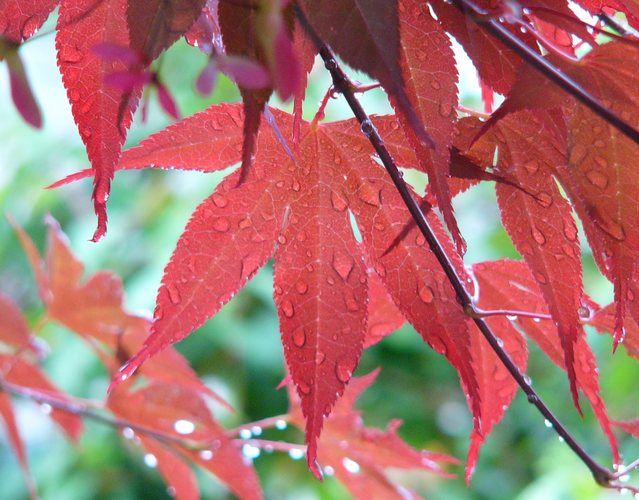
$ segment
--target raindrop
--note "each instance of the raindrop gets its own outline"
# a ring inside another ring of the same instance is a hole
[[[303,458],[304,456],[304,452],[302,449],[296,448],[291,448],[288,453],[290,458],[294,460],[299,460]]]
[[[173,305],[178,305],[181,301],[181,296],[179,291],[176,286],[172,283],[168,285],[167,286],[167,290],[169,297],[170,300]]]
[[[275,428],[279,430],[283,430],[287,428],[288,425],[286,421],[282,419],[278,419],[275,423]]]
[[[341,278],[345,281],[347,280],[353,268],[354,264],[353,258],[349,255],[340,251],[336,251],[333,255],[332,265],[334,269]]]
[[[418,246],[422,246],[425,244],[425,240],[424,236],[420,233],[415,237],[415,244]]]
[[[308,289],[308,284],[307,286],[306,282],[300,280],[296,283],[295,287],[298,293],[303,295],[303,294],[307,293]]]
[[[175,431],[179,434],[183,435],[187,435],[193,433],[195,429],[195,424],[189,420],[181,419],[174,422],[173,427]]]
[[[418,285],[418,289],[417,290],[419,298],[426,304],[430,304],[433,302],[434,296],[432,288],[422,283]]]
[[[524,165],[525,170],[531,175],[535,174],[539,169],[539,164],[538,160],[533,159],[525,164]]]
[[[148,453],[144,455],[144,464],[150,468],[154,468],[158,465],[158,461],[154,454]]]
[[[300,382],[298,385],[299,392],[304,395],[308,395],[310,393],[311,389],[310,385],[304,382]]]
[[[230,228],[230,224],[228,219],[224,217],[219,217],[214,221],[213,225],[213,229],[214,229],[219,232],[226,232]]]
[[[239,435],[241,439],[250,439],[252,436],[250,429],[244,428],[240,430]]]
[[[547,279],[545,275],[543,273],[539,272],[535,272],[535,278],[539,284],[547,284]]]
[[[323,469],[323,474],[329,477],[334,475],[335,473],[335,471],[333,467],[329,466],[325,466]]]
[[[439,90],[441,87],[441,85],[439,81],[435,80],[431,80],[430,84],[433,89],[435,90]]]
[[[344,298],[344,302],[348,311],[355,312],[359,310],[359,307],[357,302],[354,296],[352,291],[348,289],[347,289],[343,291]]]
[[[551,422],[547,419],[546,420],[545,418],[544,423],[547,428],[552,428],[553,426]]]
[[[260,426],[256,425],[255,425],[251,427],[251,431],[254,436],[259,436],[261,435],[263,430],[262,429]]]
[[[242,447],[242,454],[246,457],[250,459],[254,459],[259,457],[261,453],[261,450],[257,447],[248,443],[245,443]]]
[[[375,129],[371,121],[367,119],[366,119],[362,121],[361,125],[361,129],[362,133],[368,137],[373,133]]]
[[[226,207],[228,203],[228,199],[223,195],[219,193],[213,193],[212,198],[213,202],[217,207],[222,208]]]
[[[360,187],[358,194],[359,198],[365,203],[372,206],[376,207],[380,205],[381,200],[381,196],[380,190],[376,188],[369,183],[365,181]]]
[[[291,318],[294,316],[295,312],[294,307],[291,301],[289,300],[284,300],[281,305],[281,309],[283,313],[287,318]]]
[[[390,123],[390,127],[394,130],[398,130],[400,127],[399,121],[395,120]]]
[[[212,459],[214,454],[212,450],[203,450],[199,452],[199,457],[203,460],[208,461]]]
[[[542,320],[538,317],[534,317],[533,320],[533,322],[538,323],[542,322],[540,321]]]
[[[246,229],[252,226],[252,222],[250,218],[248,217],[247,217],[243,219],[238,223],[238,227],[241,229]]]
[[[128,440],[132,440],[135,436],[135,433],[132,428],[128,427],[124,427],[122,430],[122,434],[124,438]]]
[[[576,241],[577,237],[577,230],[576,226],[572,220],[570,221],[566,221],[564,224],[564,234],[567,239],[571,241]]]
[[[24,23],[22,27],[21,34],[23,39],[26,39],[36,34],[40,23],[38,17],[34,15],[28,18]]]
[[[306,334],[304,330],[303,329],[299,329],[294,332],[292,337],[294,345],[298,347],[303,347],[306,341]]]
[[[353,474],[356,474],[360,472],[360,466],[358,463],[347,457],[342,458],[342,464],[345,469],[349,472]]]
[[[587,179],[592,185],[601,189],[605,189],[608,185],[609,181],[607,176],[601,172],[594,169],[589,171],[585,174]]]
[[[45,415],[49,415],[51,414],[53,409],[51,405],[46,403],[44,403],[40,405],[41,412],[42,411]]]
[[[439,112],[442,117],[449,117],[452,113],[452,106],[443,102],[441,102],[439,108]]]
[[[70,90],[69,89],[68,95],[70,102],[73,103],[77,102],[80,98],[80,94],[79,91],[74,88]]]
[[[339,381],[343,383],[347,383],[349,381],[352,374],[352,364],[349,360],[343,359],[338,362],[336,366],[336,375]]]
[[[634,297],[634,293],[632,290],[628,289],[626,293],[626,297],[628,301],[634,301],[635,295]]]
[[[347,204],[345,200],[339,195],[334,191],[332,191],[331,194],[331,202],[332,206],[336,211],[340,212],[344,211],[347,207]]]
[[[553,199],[552,199],[551,195],[546,192],[539,192],[535,197],[535,199],[539,205],[545,208],[549,208],[553,203]]]
[[[287,240],[285,236],[281,235],[280,234],[277,238],[278,243],[282,245],[286,244]]]
[[[531,230],[531,234],[536,243],[540,245],[544,245],[546,242],[546,238],[544,235],[537,227],[533,226]]]
[[[315,364],[318,365],[322,364],[324,361],[326,356],[324,352],[322,351],[317,351],[315,358]]]

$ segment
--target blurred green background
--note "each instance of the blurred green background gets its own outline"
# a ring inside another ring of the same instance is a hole
[[[43,34],[28,42],[20,51],[44,115],[45,129],[36,132],[22,122],[10,103],[7,70],[0,66],[0,204],[3,214],[10,214],[43,248],[44,238],[43,216],[49,212],[58,219],[89,274],[101,269],[112,270],[124,279],[128,308],[133,311],[151,311],[164,266],[192,210],[210,193],[222,176],[172,171],[140,171],[119,173],[109,201],[109,234],[99,245],[88,242],[96,223],[90,199],[91,180],[84,180],[54,191],[43,190],[46,185],[88,165],[55,64],[53,34]],[[229,427],[286,412],[286,393],[274,389],[284,375],[276,314],[271,296],[272,268],[269,264],[216,317],[178,346],[204,380],[235,406],[236,415],[218,415]],[[582,465],[520,394],[485,444],[469,489],[463,482],[463,465],[451,469],[459,477],[447,481],[426,473],[406,475],[406,484],[430,499],[604,499],[618,496],[600,489]],[[404,420],[400,435],[415,447],[445,452],[465,460],[471,423],[455,372],[442,357],[429,350],[410,327],[405,327],[364,353],[358,373],[364,374],[381,365],[381,375],[359,401],[368,425],[384,427],[391,417]],[[89,422],[78,447],[71,446],[33,403],[16,401],[19,422],[42,499],[165,498],[169,496],[156,470],[145,467],[142,453],[124,442],[113,429]],[[89,349],[66,330],[49,324],[42,333],[52,352],[43,365],[56,383],[74,396],[103,399],[108,381],[106,373]],[[462,231],[468,242],[467,263],[503,257],[519,258],[500,225],[492,184],[480,185],[454,200]],[[565,375],[532,346],[529,374],[542,396],[593,455],[607,465],[611,462],[606,443],[588,408],[583,421],[571,405]],[[318,483],[305,468],[304,460],[292,460],[287,454],[263,454],[255,460],[268,498],[347,498],[346,492],[333,478]],[[221,78],[212,97],[204,100],[193,91],[193,81],[206,62],[203,55],[180,41],[162,58],[162,76],[186,116],[219,101],[237,101],[240,95],[228,80]],[[588,333],[599,360],[603,393],[613,419],[639,416],[636,383],[639,378],[637,365],[621,350],[612,358],[610,338]],[[0,290],[17,301],[34,324],[42,311],[28,264],[4,216],[0,220]],[[26,495],[23,479],[2,429],[0,436],[0,499],[20,499]],[[148,123],[136,121],[129,136],[129,146],[170,123],[152,97]],[[611,300],[611,289],[594,268],[588,248],[584,246],[586,290],[601,303]],[[311,118],[330,82],[321,67],[316,64],[306,104],[307,115]],[[460,93],[464,105],[479,108],[476,80],[467,63],[462,63]],[[374,90],[361,97],[368,112],[383,113],[389,110],[382,93]],[[209,476],[200,475],[203,498],[227,498],[228,494]],[[639,444],[621,435],[621,448],[627,462],[639,457]],[[350,117],[341,99],[330,102],[326,119]],[[272,431],[270,438],[302,439],[299,433]]]

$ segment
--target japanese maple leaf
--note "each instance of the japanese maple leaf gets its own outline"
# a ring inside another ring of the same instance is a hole
[[[355,409],[355,405],[360,396],[375,380],[380,369],[363,376],[353,378],[343,397],[337,404],[331,416],[327,419],[325,428],[320,441],[321,446],[319,455],[325,475],[333,475],[342,482],[355,498],[385,498],[392,499],[419,498],[415,493],[399,484],[387,473],[387,469],[426,470],[444,477],[451,477],[442,469],[441,464],[458,462],[455,458],[446,455],[416,450],[403,441],[397,431],[402,421],[395,420],[390,422],[385,430],[367,427],[363,423],[361,412]],[[300,409],[299,397],[289,388],[289,420],[295,425],[303,429],[304,421]]]
[[[106,60],[93,52],[95,46],[106,44],[129,47],[141,55],[144,64],[148,65],[164,50],[184,34],[197,18],[204,4],[204,0],[137,0],[133,1],[107,0],[96,2],[92,0],[66,0],[61,2],[56,35],[57,60],[75,120],[95,173],[93,199],[99,223],[92,240],[97,241],[106,233],[107,217],[106,206],[115,167],[117,163],[140,96],[141,86],[133,89],[105,85],[105,78],[114,73],[140,72],[144,67],[138,63],[133,67],[122,61]]]
[[[278,311],[285,357],[306,421],[309,466],[318,476],[317,441],[324,421],[355,370],[364,344],[374,342],[369,333],[378,324],[382,335],[405,317],[433,349],[445,356],[458,371],[474,417],[473,446],[475,451],[500,418],[516,391],[516,383],[506,375],[502,379],[503,391],[491,391],[495,372],[505,370],[459,306],[453,290],[422,235],[415,229],[399,195],[373,156],[373,150],[356,121],[302,124],[299,151],[295,154],[281,143],[283,134],[293,129],[295,118],[274,108],[271,112],[283,133],[279,134],[264,125],[258,136],[255,163],[245,182],[237,187],[238,172],[232,173],[194,213],[175,249],[159,290],[152,332],[142,349],[123,368],[116,382],[128,379],[145,360],[191,333],[219,310],[272,255],[275,259],[274,296]],[[239,163],[242,154],[243,116],[240,106],[223,104],[212,107],[146,139],[139,147],[126,151],[119,166],[123,169],[152,167],[213,171]],[[406,162],[417,162],[395,116],[375,118],[386,144]],[[470,284],[461,261],[437,216],[431,210],[427,216],[461,276]],[[384,319],[371,314],[374,324],[368,324],[367,302],[389,300],[395,302]],[[522,365],[517,337],[505,338],[507,348]],[[367,277],[373,272],[383,285],[384,293]],[[356,224],[362,243],[356,239],[352,224]]]

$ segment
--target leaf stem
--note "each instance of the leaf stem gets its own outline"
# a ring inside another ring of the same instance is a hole
[[[513,50],[528,64],[540,72],[568,93],[580,101],[603,119],[639,145],[639,132],[616,114],[607,108],[573,79],[552,64],[545,58],[526,45],[523,41],[510,31],[496,19],[483,15],[482,10],[471,0],[451,0],[453,4],[468,17],[504,44]]]
[[[338,63],[332,52],[311,27],[301,9],[296,7],[296,16],[311,38],[317,45],[319,53],[332,77],[335,89],[342,93],[365,134],[381,160],[413,218],[429,245],[454,289],[461,305],[465,309],[473,306],[473,301],[447,254],[424,215],[419,205],[413,197],[397,166],[367,114],[355,96],[348,78]],[[471,317],[493,350],[524,392],[528,399],[551,424],[555,431],[590,470],[597,483],[606,487],[619,488],[624,486],[613,483],[614,475],[610,470],[596,462],[578,442],[546,405],[524,376],[508,354],[500,345],[499,341],[483,318],[479,317]]]

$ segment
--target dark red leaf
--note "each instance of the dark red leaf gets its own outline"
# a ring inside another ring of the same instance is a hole
[[[34,35],[42,25],[59,2],[59,0],[0,0],[0,36],[17,43],[27,39]]]
[[[8,66],[12,99],[16,108],[22,117],[27,123],[35,128],[41,128],[42,124],[42,118],[41,113],[30,86],[26,72],[17,50],[9,50],[5,56]]]

